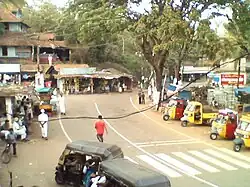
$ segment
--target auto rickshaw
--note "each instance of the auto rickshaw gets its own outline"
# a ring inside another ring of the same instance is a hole
[[[164,113],[163,118],[164,121],[168,121],[170,119],[178,120],[182,118],[183,117],[183,113],[185,109],[185,108],[187,105],[187,101],[183,99],[173,99],[175,100],[170,100],[166,108],[165,109]]]
[[[88,159],[87,157],[90,157],[95,160],[95,170],[97,171],[99,167],[99,163],[104,160],[109,160],[117,158],[123,158],[124,156],[122,151],[120,147],[113,145],[105,143],[80,140],[79,140],[73,142],[66,145],[65,149],[59,159],[58,166],[57,164],[55,175],[55,179],[56,183],[61,185],[69,183],[78,186],[82,185],[82,180],[84,176],[82,171],[85,164]]]
[[[235,137],[236,137],[233,142],[234,142],[234,146],[233,148],[235,152],[239,152],[244,144],[245,147],[250,147],[250,114],[245,114],[247,115],[242,115],[242,116],[238,125],[235,131]]]
[[[53,90],[52,88],[38,88],[40,89],[36,89],[36,93],[37,92],[40,99],[40,103],[39,107],[40,111],[42,109],[44,109],[49,116],[52,116],[53,111],[52,109],[53,107],[51,103],[50,103]]]
[[[210,136],[210,139],[215,140],[219,137],[217,136],[219,136],[226,139],[233,140],[235,137],[234,133],[237,126],[238,118],[237,113],[229,109],[225,109],[223,110],[219,110],[219,112],[216,118],[213,120],[212,125]]]
[[[163,175],[162,174],[152,170],[144,167],[141,165],[133,163],[128,160],[124,159],[113,159],[115,160],[111,160],[103,161],[100,165],[100,173],[104,174],[107,180],[105,186],[109,186],[130,187],[171,187],[171,184],[167,176]]]
[[[184,115],[181,119],[181,126],[186,127],[187,127],[188,124],[202,125],[203,124],[210,124],[210,120],[216,117],[218,112],[218,110],[216,109],[214,109],[207,105],[203,105],[202,103],[194,101],[190,101],[184,111]]]

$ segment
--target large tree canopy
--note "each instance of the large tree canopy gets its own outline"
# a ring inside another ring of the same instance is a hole
[[[229,38],[233,41],[234,45],[238,47],[238,53],[242,54],[250,52],[250,0],[244,0],[246,1],[241,1],[236,4],[232,4],[231,6],[232,10],[232,15],[231,19],[229,15],[224,15],[228,18],[229,22],[229,23],[225,25],[226,29],[228,32]]]
[[[24,8],[23,13],[24,17],[23,18],[25,23],[29,25],[32,28],[28,30],[31,32],[37,32],[35,33],[43,32],[54,31],[55,27],[57,27],[59,20],[61,15],[58,8],[53,4],[49,2],[45,2],[43,3],[36,5],[38,6],[30,7],[28,6]]]
[[[85,1],[77,0],[71,3],[67,11],[72,17],[74,24],[80,24],[79,33],[73,36],[82,42],[93,43],[99,45],[104,45],[100,48],[105,48],[105,43],[117,42],[117,36],[126,30],[130,32],[135,39],[135,43],[139,48],[144,57],[152,66],[156,74],[157,86],[159,92],[162,84],[162,74],[164,66],[170,70],[175,69],[175,76],[178,77],[180,67],[184,59],[193,57],[200,58],[208,58],[215,61],[227,57],[230,53],[228,41],[224,41],[218,37],[214,31],[210,29],[210,23],[209,18],[202,20],[202,14],[211,8],[211,12],[216,9],[225,7],[229,3],[234,1],[222,0],[181,0],[178,4],[173,0],[151,0],[151,10],[141,14],[132,10],[130,5],[124,0],[103,1],[97,0],[91,0]],[[129,1],[135,4],[142,4],[142,0]]]

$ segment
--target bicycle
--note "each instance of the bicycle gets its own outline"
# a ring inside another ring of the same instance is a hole
[[[11,144],[10,143],[6,143],[5,149],[3,151],[1,155],[1,157],[2,163],[7,164],[11,161],[12,156],[11,149]]]

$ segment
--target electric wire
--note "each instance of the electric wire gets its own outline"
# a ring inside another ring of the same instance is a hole
[[[224,65],[235,62],[235,61],[240,60],[240,59],[249,55],[250,55],[250,53],[246,53],[246,54],[240,56],[234,59],[223,63],[219,65],[212,66],[210,70],[205,74],[202,75],[202,76],[191,81],[180,89],[178,90],[173,94],[172,94],[165,99],[162,99],[164,100],[158,102],[158,103],[148,107],[146,107],[137,111],[130,113],[114,117],[104,117],[103,115],[103,119],[107,119],[111,120],[118,119],[126,118],[131,116],[134,115],[147,111],[153,108],[166,101],[167,101],[175,95],[189,86],[193,83],[202,78],[203,77],[207,76],[208,74]],[[48,121],[66,120],[77,119],[98,119],[98,117],[96,116],[70,116],[72,117],[66,117],[52,118]]]

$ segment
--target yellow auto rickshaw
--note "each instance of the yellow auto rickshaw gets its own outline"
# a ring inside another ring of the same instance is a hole
[[[219,137],[218,136],[223,138],[226,139],[233,140],[235,137],[234,133],[237,126],[238,118],[237,114],[235,111],[228,109],[222,109],[224,110],[219,110],[219,112],[217,116],[212,122],[211,132],[210,135],[210,139],[215,140]]]
[[[189,124],[201,125],[204,124],[209,124],[211,120],[217,116],[218,110],[216,109],[211,108],[210,106],[204,105],[202,103],[194,101],[190,101],[184,111],[184,115],[181,119],[181,126],[185,127]]]
[[[247,115],[242,115],[242,116],[238,125],[235,131],[235,137],[236,137],[233,142],[234,142],[234,146],[233,148],[235,152],[239,152],[244,144],[245,147],[250,147],[250,114],[245,114]]]
[[[187,105],[187,101],[183,99],[181,99],[175,98],[177,99],[170,100],[167,106],[166,108],[165,106],[165,110],[163,115],[163,119],[164,121],[168,121],[170,119],[175,120],[179,120],[183,117],[183,113],[185,109],[185,108]]]

